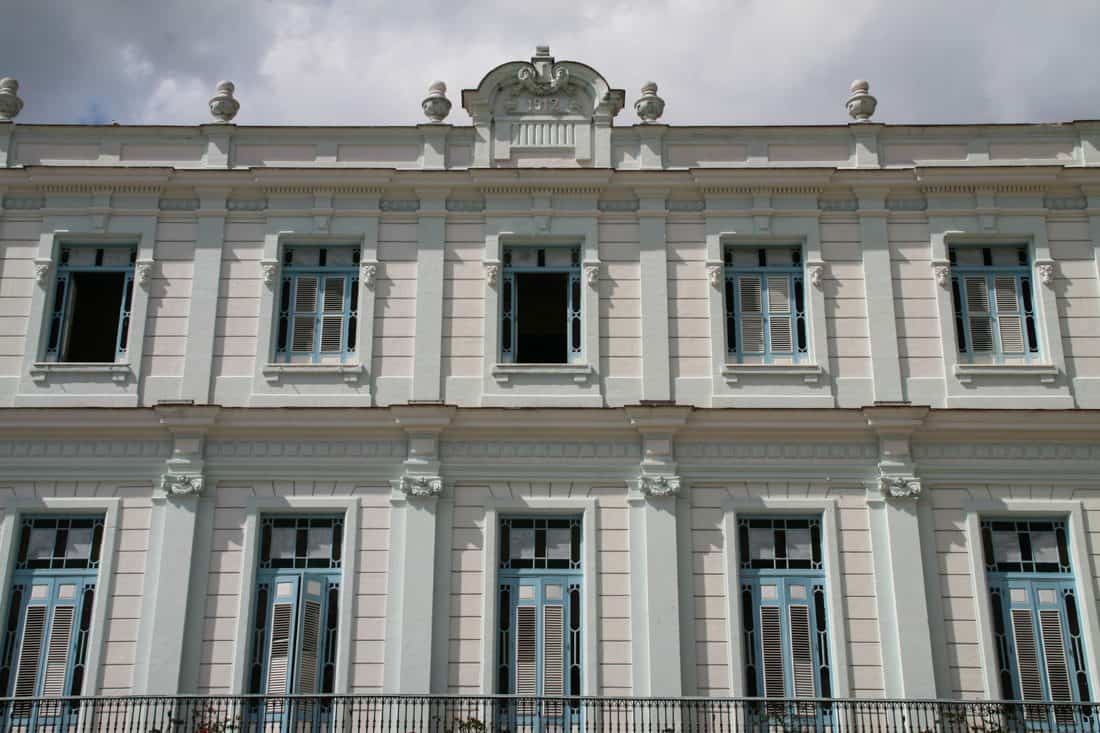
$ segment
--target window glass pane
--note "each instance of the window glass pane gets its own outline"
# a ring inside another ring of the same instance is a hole
[[[296,541],[296,528],[292,526],[287,527],[272,527],[271,552],[271,559],[293,559],[295,555]]]
[[[331,557],[332,553],[332,527],[311,527],[308,532],[308,548],[307,553],[309,558],[322,558],[327,559]]]
[[[53,557],[55,538],[55,530],[52,528],[32,528],[30,534],[30,538],[28,546],[27,557],[30,560],[48,560]]]
[[[1059,555],[1056,535],[1054,531],[1034,531],[1031,533],[1032,555],[1032,561],[1039,563],[1059,563]]]
[[[510,534],[510,555],[512,559],[533,559],[535,556],[535,533],[534,529],[521,529],[513,527]]]
[[[563,247],[546,248],[546,257],[545,261],[547,266],[558,267],[568,267],[572,265],[572,249]]]
[[[563,559],[568,560],[570,556],[571,533],[569,528],[551,528],[547,530],[547,559]]]
[[[993,531],[993,546],[994,558],[997,563],[1018,563],[1022,561],[1022,557],[1017,534],[1013,531]]]
[[[751,559],[763,559],[770,560],[775,558],[774,535],[772,528],[749,528],[749,551]]]
[[[89,557],[92,541],[92,528],[80,529],[73,528],[68,531],[65,553],[66,559],[82,559]]]
[[[809,528],[801,529],[803,528],[795,529],[788,528],[786,532],[787,548],[787,555],[788,559],[797,560],[810,560],[812,547],[810,531]]]
[[[511,256],[511,266],[516,267],[532,267],[537,266],[537,248],[531,247],[518,247],[513,249],[508,250]]]

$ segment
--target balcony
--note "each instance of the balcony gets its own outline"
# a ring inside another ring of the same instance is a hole
[[[1100,731],[1100,704],[894,700],[675,698],[562,698],[503,696],[293,696],[156,696],[0,699],[0,718],[4,731],[167,733],[207,733],[297,731],[359,731],[365,733],[641,733],[697,733],[847,731],[873,732],[900,731],[956,733],[979,731],[1006,733],[1013,731]]]

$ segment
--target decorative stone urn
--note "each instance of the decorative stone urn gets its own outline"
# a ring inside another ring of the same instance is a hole
[[[642,95],[634,104],[635,110],[642,122],[647,124],[656,122],[662,115],[665,107],[665,101],[657,95],[658,86],[655,82],[649,81],[642,85],[641,90]]]
[[[846,104],[849,115],[857,122],[868,122],[875,111],[877,106],[877,99],[869,93],[869,82],[865,80],[854,80],[850,86],[851,93]]]
[[[11,121],[18,115],[23,106],[23,102],[17,93],[19,88],[19,82],[13,78],[7,77],[0,79],[0,121]]]
[[[446,96],[446,84],[442,81],[435,81],[430,84],[428,94],[422,102],[422,108],[425,114],[432,123],[441,123],[448,115],[452,107],[452,103]]]
[[[234,97],[235,85],[229,81],[222,81],[217,84],[216,94],[209,100],[210,112],[219,122],[228,123],[235,117],[241,105]]]

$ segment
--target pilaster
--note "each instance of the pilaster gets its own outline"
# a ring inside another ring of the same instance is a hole
[[[666,233],[666,190],[639,191],[639,225],[642,344],[642,400],[664,401],[671,399],[671,392],[668,301],[668,275]]]
[[[203,456],[206,432],[215,421],[220,408],[181,406],[157,406],[156,411],[161,424],[172,434],[173,449],[154,488],[142,608],[134,672],[133,689],[136,694],[167,695],[180,694],[184,649],[199,643],[202,630],[201,620],[190,620],[188,612],[190,593],[196,574],[192,562],[195,552],[196,522],[205,485]],[[198,568],[204,576],[208,567]]]
[[[198,193],[200,202],[197,212],[197,234],[194,256],[186,348],[179,398],[199,404],[209,404],[212,392],[212,376],[215,329],[219,288],[221,276],[225,226],[227,189],[200,189]],[[262,353],[258,358],[264,361],[269,356]]]
[[[867,422],[879,439],[878,477],[867,489],[875,583],[883,667],[885,697],[893,699],[934,699],[937,695],[935,668],[918,505],[923,495],[923,488],[911,456],[911,438],[930,411],[926,407],[870,407],[863,410]]]
[[[419,190],[420,206],[417,223],[417,265],[415,319],[416,329],[411,400],[416,401],[437,401],[441,399],[441,362],[443,306],[444,260],[447,191],[443,189]]]
[[[886,189],[855,189],[859,201],[858,211],[865,286],[874,402],[900,402],[906,399],[901,373],[893,286],[887,226]]]
[[[691,408],[673,407],[627,407],[627,415],[641,436],[643,457],[637,483],[628,496],[630,523],[633,687],[634,694],[641,696],[675,697],[683,693],[681,650],[681,622],[679,582],[677,499],[681,486],[674,454],[675,433],[686,423]]]
[[[407,455],[401,476],[392,482],[390,543],[384,651],[384,669],[383,690],[388,693],[425,694],[432,692],[434,613],[437,591],[435,579],[437,538],[437,517],[439,498],[443,491],[443,479],[439,472],[439,435],[453,418],[454,408],[431,406],[392,407],[396,422],[406,433]],[[446,608],[445,598],[440,600],[441,607]],[[436,660],[436,664],[445,664],[445,660]]]

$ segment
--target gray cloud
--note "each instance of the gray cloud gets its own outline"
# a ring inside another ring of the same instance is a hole
[[[868,78],[881,103],[875,120],[894,123],[1052,121],[1100,117],[1100,7],[1094,0],[1008,1],[926,0],[908,3],[886,0],[695,0],[613,2],[497,3],[485,0],[322,1],[247,0],[26,0],[6,9],[0,31],[0,74],[18,77],[26,105],[19,121],[66,123],[90,121],[190,124],[209,121],[205,103],[219,78],[234,80],[242,106],[240,124],[408,124],[422,121],[418,105],[431,79],[443,78],[456,105],[449,122],[466,124],[459,93],[500,62],[528,57],[536,43],[550,42],[556,56],[590,63],[633,100],[642,81],[652,78],[669,104],[664,121],[674,124],[798,124],[843,122],[848,82],[857,77]],[[618,121],[629,125],[634,113],[627,109]]]

